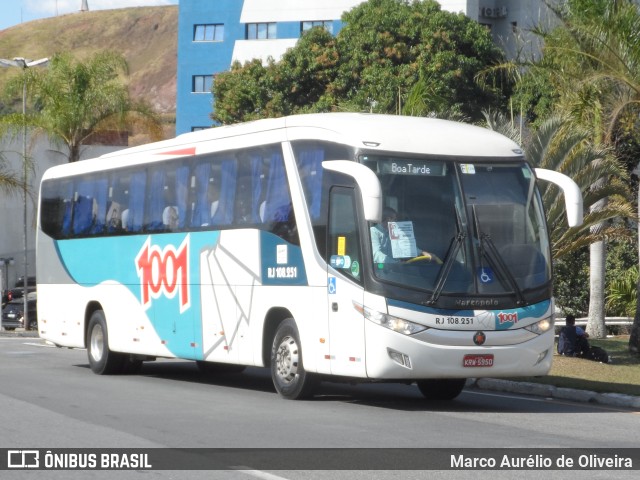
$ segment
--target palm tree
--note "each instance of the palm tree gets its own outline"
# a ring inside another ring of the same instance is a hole
[[[17,175],[13,173],[6,167],[5,161],[0,151],[0,190],[8,194],[15,194],[19,192],[23,185],[20,179]]]
[[[560,26],[548,32],[538,28],[533,30],[544,40],[543,56],[540,61],[523,63],[528,68],[520,84],[521,96],[534,98],[538,112],[553,109],[587,132],[591,144],[615,146],[617,131],[638,135],[636,118],[640,105],[640,44],[637,40],[637,33],[640,29],[640,16],[635,2],[628,0],[571,0],[556,2],[545,0],[545,4],[555,13]],[[587,238],[596,239],[590,246],[590,299],[588,332],[595,337],[605,336],[604,301],[605,238],[600,234],[608,227],[594,223]],[[592,203],[590,214],[606,218],[606,196],[601,201]],[[640,338],[640,309],[635,334],[636,352]],[[589,190],[600,191],[604,185],[595,184]],[[605,185],[610,181],[607,177],[597,180]],[[632,350],[634,334],[629,344]],[[533,85],[533,93],[527,89]],[[640,282],[637,290],[640,296]]]
[[[111,52],[100,52],[84,61],[77,61],[68,53],[56,54],[51,60],[48,68],[44,70],[28,69],[24,71],[25,77],[15,78],[8,84],[8,92],[18,92],[27,81],[29,97],[34,101],[37,110],[23,118],[21,114],[12,114],[1,118],[5,128],[14,129],[24,125],[24,120],[31,127],[49,136],[51,141],[66,146],[66,155],[71,163],[79,160],[83,143],[93,134],[127,128],[140,127],[150,133],[153,139],[161,138],[161,127],[159,119],[145,103],[132,101],[122,77],[127,73],[127,63],[122,55]]]
[[[625,316],[634,316],[637,305],[637,292],[636,288],[639,276],[639,269],[637,265],[613,280],[609,286],[609,293],[607,296],[607,309],[616,315]]]
[[[526,139],[521,138],[520,129],[516,127],[502,114],[485,114],[488,127],[509,137],[524,147],[527,159],[533,166],[560,172],[572,178],[579,186],[583,194],[583,203],[586,214],[582,226],[569,228],[567,224],[565,204],[560,189],[554,185],[543,182],[539,184],[545,208],[550,233],[553,258],[558,259],[609,235],[619,235],[625,232],[616,224],[608,223],[611,219],[635,217],[634,208],[629,201],[629,190],[625,181],[628,175],[609,148],[590,144],[588,130],[575,127],[569,120],[560,116],[553,116],[546,120]],[[603,208],[595,211],[592,207],[603,200],[608,200]],[[600,182],[604,177],[608,182]]]
[[[614,145],[617,131],[626,130],[638,135],[637,115],[640,110],[640,44],[637,40],[637,33],[640,29],[640,14],[636,2],[629,0],[606,1],[600,0],[572,0],[563,8],[556,8],[557,17],[562,23],[562,29],[545,36],[545,51],[553,52],[553,56],[558,59],[564,57],[563,65],[570,66],[574,74],[566,79],[560,97],[560,107],[582,125],[589,125],[596,139],[610,145]],[[596,334],[604,330],[604,275],[600,275],[599,268],[604,269],[604,242],[599,242],[591,246],[592,259],[590,315],[588,329],[597,325]],[[638,307],[629,343],[630,351],[640,353],[640,309]],[[636,292],[640,298],[640,281]],[[554,71],[558,71],[557,63]]]

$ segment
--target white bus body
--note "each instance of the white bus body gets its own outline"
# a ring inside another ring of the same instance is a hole
[[[534,173],[516,144],[495,132],[468,125],[434,119],[358,114],[314,114],[272,119],[202,131],[47,170],[41,185],[37,245],[38,312],[40,336],[60,346],[87,348],[91,368],[97,373],[115,373],[138,368],[143,360],[157,357],[193,359],[205,370],[269,365],[277,391],[287,399],[308,396],[319,377],[416,382],[426,397],[455,398],[467,377],[546,375],[551,365],[554,330],[549,240]],[[573,223],[580,222],[581,201],[570,180],[540,173],[572,193]],[[388,224],[382,216],[394,213]]]

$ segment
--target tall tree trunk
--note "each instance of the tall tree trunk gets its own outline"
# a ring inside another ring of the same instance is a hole
[[[636,295],[636,307],[634,321],[631,327],[629,342],[628,347],[631,354],[640,355],[640,275],[637,280]],[[638,210],[638,235],[637,239],[638,257],[640,263],[640,183],[638,187],[636,202]],[[636,169],[633,173],[637,174],[640,178],[640,173],[636,171],[639,169],[637,166]]]
[[[637,283],[637,297],[638,299],[633,323],[631,329],[629,341],[629,351],[634,354],[639,355],[640,353],[640,277]]]
[[[590,290],[589,317],[587,327],[587,331],[590,336],[594,338],[602,338],[606,337],[604,298],[606,246],[604,240],[601,240],[590,245]]]

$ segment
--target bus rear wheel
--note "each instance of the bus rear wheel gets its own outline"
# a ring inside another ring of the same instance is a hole
[[[120,353],[109,350],[107,326],[103,310],[96,310],[90,317],[86,341],[89,364],[92,371],[97,374],[103,375],[121,373],[124,369],[127,357]]]
[[[419,389],[425,398],[432,400],[452,400],[458,396],[462,391],[466,383],[466,379],[426,379],[424,380],[419,380],[416,382]]]
[[[293,400],[306,398],[311,395],[316,383],[316,379],[304,369],[301,345],[298,330],[294,320],[290,318],[283,321],[279,326],[274,337],[271,354],[271,374],[274,385],[277,391],[282,397]]]

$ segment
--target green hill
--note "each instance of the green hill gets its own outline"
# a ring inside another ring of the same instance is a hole
[[[173,6],[159,7],[144,7],[82,12],[28,22],[0,31],[0,58],[22,57],[32,59],[49,57],[58,52],[69,51],[81,58],[100,50],[113,50],[123,54],[129,63],[129,87],[133,98],[142,97],[158,111],[168,117],[175,118],[178,6]],[[6,78],[15,69],[0,69],[0,92]]]

